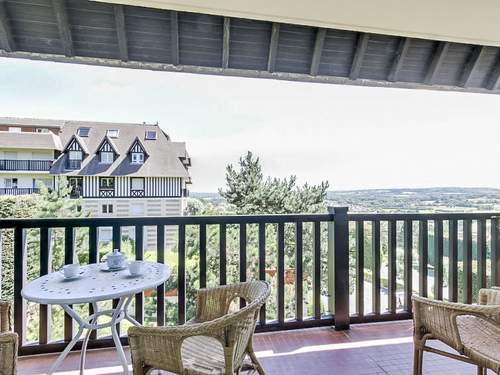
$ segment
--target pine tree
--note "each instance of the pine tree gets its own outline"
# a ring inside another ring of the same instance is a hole
[[[226,190],[220,189],[219,192],[230,204],[234,205],[238,214],[273,214],[306,213],[320,212],[325,210],[324,202],[329,184],[325,181],[318,185],[308,185],[307,183],[302,186],[297,185],[296,176],[282,179],[268,177],[264,179],[260,159],[256,157],[249,151],[246,155],[241,157],[239,161],[239,169],[229,164],[226,169]]]

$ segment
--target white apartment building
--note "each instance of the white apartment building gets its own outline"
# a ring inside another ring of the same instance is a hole
[[[73,188],[73,197],[82,197],[82,209],[90,213],[92,217],[182,216],[185,206],[185,198],[188,194],[190,158],[184,142],[175,142],[156,124],[140,124],[0,118],[0,194],[18,195],[36,193],[39,182],[53,188],[55,182],[54,176],[65,175]],[[145,246],[154,246],[156,235],[156,228],[145,228]],[[100,228],[100,240],[106,240],[111,237],[111,228]],[[166,238],[169,243],[174,237],[175,229],[167,228]]]

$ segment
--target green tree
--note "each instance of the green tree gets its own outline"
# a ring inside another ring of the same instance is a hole
[[[37,214],[37,217],[42,218],[67,218],[88,216],[81,209],[81,198],[71,198],[71,194],[72,188],[68,182],[67,178],[64,176],[58,176],[56,179],[55,189],[49,189],[43,184],[39,184],[40,193],[41,199]]]
[[[264,179],[260,160],[249,151],[246,155],[241,157],[239,161],[239,168],[235,168],[231,163],[226,169],[226,190],[219,189],[220,193],[230,204],[234,205],[238,214],[269,214],[310,213],[321,212],[325,211],[326,192],[329,186],[328,182],[324,181],[317,185],[311,185],[305,184],[301,186],[297,185],[296,176],[292,175],[288,178],[281,179],[268,177]]]

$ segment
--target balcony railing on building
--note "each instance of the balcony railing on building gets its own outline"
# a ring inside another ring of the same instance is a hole
[[[18,160],[0,159],[0,170],[3,171],[49,171],[53,162],[49,160]]]
[[[14,269],[13,287],[14,299],[14,327],[20,338],[20,354],[32,354],[62,350],[74,332],[71,317],[64,316],[64,329],[59,338],[51,338],[52,308],[43,305],[37,306],[37,316],[26,314],[26,303],[20,295],[27,278],[27,261],[34,259],[39,262],[37,274],[44,275],[56,268],[52,252],[54,232],[62,242],[63,263],[73,263],[76,252],[90,263],[98,262],[103,244],[99,237],[100,228],[111,228],[112,238],[108,248],[130,249],[135,259],[155,259],[163,264],[168,257],[173,273],[169,281],[155,289],[136,296],[134,309],[136,321],[162,326],[166,324],[183,324],[190,318],[196,289],[216,284],[223,284],[255,278],[271,282],[274,295],[261,310],[257,330],[263,331],[333,325],[340,330],[356,323],[407,319],[412,317],[411,296],[414,292],[434,298],[472,303],[475,289],[492,285],[500,285],[500,215],[495,213],[398,214],[349,214],[346,208],[335,208],[324,214],[118,218],[42,219],[0,219],[0,232],[5,240],[9,232],[13,239]],[[89,347],[112,345],[112,339],[93,334]],[[156,247],[145,249],[144,235],[153,229],[156,236]],[[27,332],[35,330],[36,341],[28,342]],[[166,238],[175,235],[175,245],[166,245]],[[11,241],[1,241],[6,246]]]
[[[23,188],[11,187],[9,188],[0,188],[0,195],[23,195],[36,194],[40,193],[38,188]]]

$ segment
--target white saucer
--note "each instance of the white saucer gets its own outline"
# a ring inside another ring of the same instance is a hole
[[[109,268],[107,264],[105,263],[100,263],[99,266],[100,271],[107,272],[114,272],[123,270],[127,268],[128,266],[128,264],[124,264],[124,265],[118,268]]]
[[[75,276],[69,277],[64,276],[64,272],[62,270],[58,271],[60,272],[62,276],[64,281],[70,281],[79,279],[85,276],[86,273],[85,270],[80,270]]]

